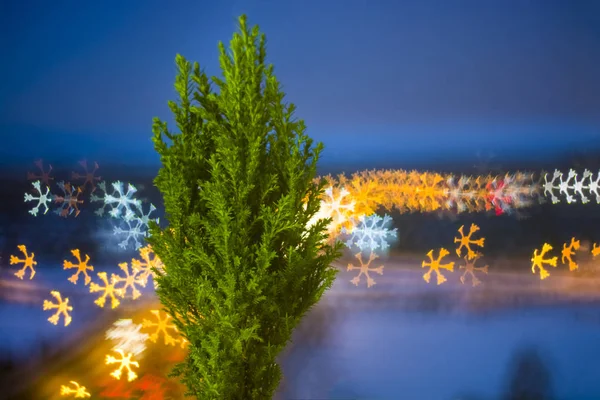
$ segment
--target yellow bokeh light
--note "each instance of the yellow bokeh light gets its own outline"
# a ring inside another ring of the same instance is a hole
[[[106,356],[106,365],[119,364],[118,368],[109,374],[115,378],[115,379],[120,380],[124,369],[127,371],[127,378],[129,382],[130,382],[137,378],[137,374],[132,370],[132,366],[133,367],[139,368],[139,363],[132,360],[133,354],[129,352],[126,356],[122,349],[118,349],[114,351],[120,354],[121,358],[117,358],[113,356],[109,355]]]
[[[578,265],[573,259],[576,250],[579,250],[580,246],[580,241],[572,237],[569,246],[565,243],[563,244],[563,248],[561,252],[561,261],[564,265],[568,262],[570,272],[578,269]]]
[[[25,245],[18,245],[18,250],[23,254],[25,258],[23,259],[18,258],[17,256],[11,255],[9,261],[10,265],[23,264],[22,270],[17,271],[14,275],[20,279],[24,279],[23,278],[27,269],[30,269],[31,273],[30,275],[30,279],[34,279],[33,278],[36,272],[34,266],[38,264],[34,259],[34,253],[32,252],[28,256],[27,249]]]
[[[137,273],[141,287],[145,287],[150,276],[154,277],[153,278],[155,290],[157,287],[156,274],[151,268],[156,268],[160,271],[164,271],[164,265],[157,255],[152,251],[152,247],[149,245],[144,247],[140,248],[139,252],[141,260],[136,259],[132,259],[131,264],[133,270]]]
[[[61,396],[67,396],[74,395],[71,397],[78,398],[88,398],[92,395],[87,391],[86,387],[82,386],[75,381],[70,381],[71,387],[64,385],[61,386],[60,391]]]
[[[101,296],[94,303],[103,308],[105,304],[107,296],[111,298],[111,308],[114,309],[119,306],[120,302],[116,296],[123,297],[122,293],[122,289],[115,288],[115,275],[113,274],[109,282],[106,272],[99,272],[97,275],[104,284],[104,286],[100,286],[100,285],[93,282],[90,285],[90,293],[102,292]]]
[[[156,317],[156,322],[145,319],[142,322],[142,327],[147,328],[154,328],[154,332],[149,335],[149,340],[156,344],[161,332],[163,336],[164,344],[167,345],[175,346],[179,339],[175,338],[170,331],[179,336],[177,328],[171,321],[172,317],[166,313],[162,313],[158,310],[153,310],[149,311]]]
[[[81,255],[79,249],[70,250],[72,254],[77,260],[76,264],[66,260],[64,260],[63,266],[64,270],[77,268],[77,270],[68,280],[74,284],[78,282],[80,272],[84,274],[84,285],[88,285],[91,281],[91,277],[88,275],[87,271],[93,271],[95,268],[87,263],[91,260],[90,259],[89,255],[85,254],[85,260],[81,260]]]
[[[547,278],[550,274],[544,267],[544,263],[556,268],[557,262],[557,257],[554,257],[546,259],[543,257],[554,248],[551,245],[545,242],[539,255],[537,249],[534,250],[533,256],[531,260],[532,264],[532,273],[536,274],[535,273],[536,266],[540,271],[540,277],[542,280]]]
[[[460,238],[454,238],[454,243],[459,243],[459,247],[455,250],[458,257],[461,257],[462,250],[464,247],[467,251],[467,256],[470,261],[475,258],[477,253],[471,249],[471,244],[479,247],[483,247],[485,238],[481,238],[476,240],[472,240],[471,236],[481,229],[475,224],[471,224],[470,229],[468,235],[465,236],[464,231],[463,233],[464,226],[461,226],[458,230],[461,236]]]
[[[440,269],[445,269],[451,272],[454,270],[454,261],[446,264],[441,264],[442,259],[450,254],[445,248],[440,248],[438,256],[436,260],[433,257],[434,250],[431,250],[426,254],[430,261],[428,262],[422,260],[422,268],[429,267],[429,270],[423,275],[423,279],[429,284],[432,272],[435,272],[437,279],[437,284],[439,285],[443,283],[447,280],[441,272]]]
[[[43,310],[49,310],[56,309],[55,314],[48,318],[48,321],[57,326],[57,324],[61,315],[64,317],[64,326],[68,326],[71,322],[72,318],[69,313],[73,310],[73,307],[69,305],[69,298],[62,299],[61,294],[57,291],[51,291],[51,295],[56,299],[57,303],[54,303],[48,300],[44,300],[43,305]]]
[[[127,262],[117,264],[123,272],[124,276],[117,275],[113,275],[112,279],[115,285],[123,283],[123,286],[119,288],[121,297],[124,298],[126,295],[129,288],[132,294],[132,299],[137,300],[141,295],[141,293],[136,286],[137,285],[143,286],[141,279],[137,275],[137,273],[134,269],[131,273]]]

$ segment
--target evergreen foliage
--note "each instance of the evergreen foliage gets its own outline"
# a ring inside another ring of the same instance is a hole
[[[163,195],[168,226],[163,229],[153,223],[148,241],[165,266],[165,273],[158,277],[158,297],[189,344],[189,356],[172,371],[187,386],[189,395],[204,399],[271,399],[283,375],[275,359],[290,340],[293,329],[332,284],[337,272],[330,264],[341,255],[341,244],[328,245],[325,219],[307,224],[319,208],[324,182],[315,182],[317,160],[323,147],[320,142],[315,146],[305,132],[304,122],[293,118],[294,104],[286,105],[272,66],[265,64],[265,37],[257,27],[247,28],[245,15],[239,18],[240,32],[234,34],[228,51],[219,43],[222,78],[208,78],[197,63],[192,64],[178,54],[176,60],[178,71],[175,87],[180,99],[169,104],[180,133],[169,132],[166,123],[154,118],[153,141],[163,164],[154,182]]]

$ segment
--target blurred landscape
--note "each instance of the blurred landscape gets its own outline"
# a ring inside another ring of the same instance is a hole
[[[564,200],[558,204],[552,204],[548,201],[519,211],[516,215],[496,216],[492,213],[463,213],[455,215],[445,212],[403,214],[392,212],[394,227],[398,229],[398,239],[393,245],[391,251],[425,253],[430,249],[438,247],[454,237],[459,225],[474,223],[480,225],[485,233],[486,241],[486,257],[529,256],[534,248],[544,242],[553,243],[564,242],[575,236],[583,242],[600,240],[600,206],[593,201],[587,204],[567,204]],[[34,203],[24,203],[24,193],[32,191],[31,181],[27,180],[27,172],[39,173],[31,160],[31,164],[13,165],[0,171],[0,195],[2,199],[2,211],[0,215],[0,248],[4,263],[8,263],[8,255],[15,251],[17,244],[35,244],[39,258],[45,263],[60,263],[65,252],[72,248],[103,257],[102,261],[110,262],[129,254],[115,246],[118,242],[112,235],[113,224],[110,218],[98,218],[94,213],[98,204],[89,202],[89,189],[79,197],[85,201],[80,205],[81,213],[78,217],[61,218],[51,212],[35,217],[27,213]],[[600,170],[600,151],[576,152],[534,163],[522,162],[505,163],[500,158],[480,159],[475,158],[463,164],[452,163],[433,165],[426,171],[471,175],[503,174],[508,172],[523,171],[535,172],[560,170],[567,171],[571,168],[581,171],[586,168],[596,172]],[[100,165],[96,175],[106,182],[120,181],[133,184],[138,191],[136,197],[157,207],[154,217],[162,217],[162,198],[152,182],[159,168],[145,166],[138,168],[127,165]],[[320,176],[344,173],[348,176],[355,172],[367,169],[399,168],[407,170],[417,169],[409,164],[384,165],[374,162],[372,166],[363,168],[322,163],[318,172]],[[83,173],[78,159],[64,165],[57,164],[50,160],[43,160],[45,165],[52,164],[53,187],[50,192],[57,193],[56,183],[61,181],[70,182],[72,171]],[[91,168],[94,160],[88,160]]]
[[[385,266],[383,275],[372,275],[377,285],[368,289],[363,281],[357,288],[349,282],[356,273],[345,271],[348,264],[357,261],[348,250],[335,266],[341,268],[335,286],[298,328],[291,345],[280,358],[286,378],[278,394],[279,399],[354,398],[392,398],[397,391],[424,398],[473,399],[514,398],[513,393],[542,393],[549,400],[555,391],[571,394],[579,384],[566,380],[553,381],[565,368],[578,371],[560,350],[559,341],[569,342],[572,350],[600,357],[600,347],[593,345],[600,325],[599,298],[600,276],[589,254],[577,256],[581,271],[551,270],[552,277],[542,283],[531,271],[530,255],[545,242],[554,244],[555,250],[575,236],[588,251],[592,242],[600,242],[600,204],[552,204],[546,201],[514,215],[428,213],[391,213],[398,236],[387,255],[376,261]],[[62,262],[75,247],[90,256],[97,270],[116,271],[117,262],[128,261],[138,253],[131,248],[121,250],[113,233],[114,220],[96,216],[87,191],[78,217],[62,218],[51,212],[35,217],[26,212],[32,207],[23,201],[24,193],[32,189],[26,172],[37,172],[33,163],[2,171],[0,229],[1,266],[0,311],[3,322],[1,354],[2,387],[13,381],[11,399],[60,398],[57,388],[74,374],[83,375],[92,387],[105,385],[100,398],[144,398],[139,386],[127,388],[117,380],[109,391],[102,357],[109,350],[102,333],[118,318],[137,318],[160,306],[152,291],[146,291],[141,301],[128,302],[116,310],[104,311],[94,305],[84,287],[74,286],[63,277]],[[472,223],[479,225],[486,240],[484,261],[490,272],[476,288],[460,284],[458,266],[444,285],[425,284],[420,263],[430,249],[445,247],[453,251],[457,227]],[[519,170],[532,172],[589,168],[596,171],[600,168],[600,152],[565,156],[535,164],[493,164],[495,160],[459,165],[439,165],[432,171],[459,174],[500,174]],[[151,182],[158,169],[100,165],[97,174],[104,180],[130,182],[138,189],[137,197],[155,205],[162,220],[161,196]],[[91,304],[78,314],[70,328],[49,325],[40,305],[50,290],[59,290],[75,303],[87,301]],[[18,280],[8,261],[20,243],[35,251],[38,263],[35,280]],[[148,350],[147,360],[172,359],[170,363],[143,364],[143,376],[159,378],[179,359],[165,346]],[[426,375],[428,367],[454,365],[430,389],[412,385],[410,376]],[[81,171],[77,162],[62,166],[53,164],[53,183],[70,180],[72,171]],[[594,363],[580,379],[589,386],[580,393],[600,395],[600,389],[590,382],[600,374],[600,366]],[[327,164],[318,171],[322,175],[360,171]],[[377,352],[391,352],[408,363],[383,363]],[[413,348],[421,346],[440,347],[423,360]],[[487,366],[480,372],[489,378],[468,378],[474,364],[480,368],[484,358]],[[343,365],[369,365],[360,376]],[[563,364],[548,359],[547,348],[558,352]],[[462,335],[470,335],[469,341],[456,346]],[[171,381],[171,394],[182,389]],[[440,332],[437,345],[431,331]],[[404,343],[388,347],[398,341],[398,334]]]

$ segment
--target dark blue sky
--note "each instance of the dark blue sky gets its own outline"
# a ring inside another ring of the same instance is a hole
[[[493,150],[502,156],[531,157],[553,151],[600,146],[600,2],[594,0],[410,1],[393,0],[213,1],[83,1],[9,0],[0,3],[0,133],[0,163],[29,162],[40,157],[56,162],[75,162],[82,157],[106,163],[150,164],[158,162],[150,141],[152,116],[171,120],[166,101],[174,98],[175,54],[180,53],[204,67],[212,75],[218,73],[217,41],[228,41],[236,27],[236,16],[246,12],[251,24],[259,24],[268,41],[267,55],[288,96],[298,107],[297,116],[306,120],[309,134],[326,145],[322,162],[359,161],[376,164],[382,159],[403,166],[420,162],[425,169],[429,162],[450,157],[475,159],[476,150]]]

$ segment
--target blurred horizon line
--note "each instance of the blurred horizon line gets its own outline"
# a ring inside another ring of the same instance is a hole
[[[469,171],[485,174],[490,173],[495,174],[500,170],[506,172],[521,170],[536,171],[567,168],[581,169],[586,168],[600,168],[600,148],[583,154],[557,153],[532,159],[524,159],[516,157],[514,153],[509,154],[510,158],[503,157],[501,152],[486,152],[481,155],[489,159],[477,160],[475,157],[467,160],[440,156],[420,162],[409,162],[387,158],[370,159],[366,157],[347,160],[331,158],[319,159],[316,175],[338,174],[343,173],[347,175],[366,170],[409,170],[428,171],[444,173],[448,172]],[[100,165],[96,176],[112,176],[121,175],[148,178],[156,176],[161,166],[160,162],[143,162],[133,159],[116,162],[107,162],[87,158],[74,158],[68,161],[57,162],[43,158],[36,158],[29,161],[0,162],[0,179],[18,179],[21,175],[25,181],[28,172],[39,174],[39,170],[33,162],[42,159],[45,170],[52,164],[54,178],[58,176],[58,180],[70,180],[71,172],[84,173],[84,169],[79,165],[79,161],[86,160],[88,164],[88,171],[92,170],[96,161]],[[593,166],[581,165],[570,165],[578,156],[586,159],[586,155],[595,161]]]
[[[555,125],[550,130],[542,129],[545,125],[512,125],[512,136],[524,137],[522,141],[517,138],[510,139],[499,134],[502,129],[492,124],[488,130],[488,136],[499,136],[493,144],[485,143],[483,135],[468,136],[468,132],[473,126],[458,127],[449,125],[447,135],[453,138],[447,141],[433,140],[420,144],[398,135],[387,137],[384,132],[401,131],[400,127],[372,126],[371,130],[381,134],[365,135],[358,131],[368,128],[358,126],[351,129],[327,129],[330,133],[327,138],[313,133],[308,135],[316,142],[323,142],[325,146],[318,162],[318,174],[326,174],[335,171],[346,171],[350,173],[367,169],[466,170],[479,166],[479,170],[484,170],[486,164],[507,170],[528,168],[551,168],[570,159],[593,159],[595,164],[600,162],[600,134],[594,129],[584,129],[585,136],[561,133],[569,131],[567,126]],[[31,125],[10,125],[0,124],[4,145],[0,150],[0,177],[24,175],[35,170],[34,161],[42,159],[46,165],[51,164],[56,172],[60,170],[84,172],[78,162],[86,158],[89,167],[93,168],[93,162],[99,162],[99,175],[117,173],[124,168],[128,175],[155,175],[161,164],[158,154],[154,151],[150,135],[143,141],[141,135],[86,135],[63,131],[58,131]],[[431,127],[416,131],[421,136],[426,135]],[[452,133],[464,132],[457,136]]]

